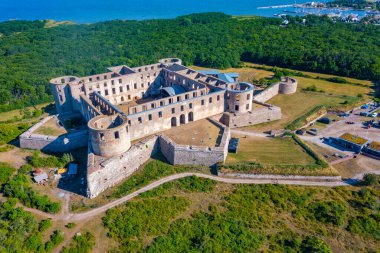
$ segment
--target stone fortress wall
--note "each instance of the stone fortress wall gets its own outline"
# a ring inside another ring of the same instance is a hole
[[[32,133],[44,124],[51,119],[55,119],[58,121],[58,115],[53,115],[45,118],[30,128],[19,137],[20,143],[20,147],[25,148],[42,150],[48,152],[67,152],[71,150],[79,148],[86,147],[88,142],[88,130],[83,130],[71,133],[67,133],[63,135],[59,136],[52,136]]]
[[[57,110],[61,115],[81,113],[88,122],[89,131],[79,132],[74,135],[66,135],[57,137],[37,136],[28,131],[20,137],[20,143],[26,147],[41,149],[51,148],[51,150],[65,152],[70,148],[88,146],[88,167],[87,176],[88,196],[92,198],[129,176],[153,155],[160,150],[171,164],[202,165],[209,166],[219,162],[224,162],[227,156],[230,137],[230,128],[239,127],[261,123],[281,118],[281,108],[264,103],[279,93],[290,94],[297,90],[297,80],[286,77],[257,95],[253,95],[254,85],[241,82],[227,82],[211,75],[207,75],[183,66],[180,59],[168,58],[161,60],[157,63],[133,68],[124,65],[108,68],[106,73],[84,77],[67,76],[51,79],[52,88]],[[194,121],[212,117],[222,115],[219,122],[215,122],[223,131],[222,139],[217,147],[207,147],[179,145],[159,132]],[[146,138],[135,144],[131,146],[131,141]],[[253,107],[254,103],[261,105]]]
[[[260,102],[264,103],[279,94],[292,94],[296,92],[298,84],[297,80],[293,78],[287,77],[283,77],[280,82],[274,84],[269,87],[253,97],[254,100]]]
[[[131,146],[129,150],[119,155],[106,159],[100,158],[94,154],[91,142],[89,144],[89,149],[87,163],[88,172],[87,177],[87,197],[94,198],[107,189],[119,183],[124,179],[128,177],[160,150],[169,163],[176,165],[201,165],[210,166],[220,162],[224,162],[228,152],[228,146],[230,138],[230,132],[229,128],[214,120],[210,120],[222,129],[223,133],[220,141],[218,147],[203,147],[197,146],[179,145],[163,134],[150,136]]]

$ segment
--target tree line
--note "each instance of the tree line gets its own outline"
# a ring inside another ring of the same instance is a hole
[[[380,80],[380,28],[373,25],[335,23],[326,17],[306,16],[306,23],[302,22],[303,17],[288,17],[289,24],[283,27],[281,19],[257,17],[249,18],[236,18],[220,13],[190,14],[173,19],[134,21],[122,21],[118,20],[88,24],[62,25],[45,29],[46,21],[12,21],[0,23],[0,111],[5,111],[52,100],[49,79],[57,76],[70,75],[83,76],[104,72],[106,67],[124,64],[132,66],[154,63],[160,58],[173,57],[181,57],[186,65],[193,64],[215,68],[239,67],[245,61],[290,68],[327,73],[364,79]]]

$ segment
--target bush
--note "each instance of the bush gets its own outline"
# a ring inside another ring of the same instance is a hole
[[[50,239],[45,245],[45,250],[48,252],[52,251],[54,248],[64,241],[64,237],[61,231],[57,230],[56,229],[50,237]]]
[[[328,245],[321,239],[317,237],[313,236],[309,236],[302,242],[302,246],[301,247],[303,252],[306,253],[332,253],[332,251]]]
[[[379,182],[379,180],[380,176],[379,176],[375,174],[365,174],[363,178],[363,184],[367,186],[377,185]]]
[[[343,222],[345,218],[347,210],[343,204],[336,201],[323,202],[321,201],[319,202],[314,203],[310,206],[310,210],[316,220],[326,223],[330,223],[334,225],[341,225]]]
[[[65,166],[65,165],[73,160],[72,156],[69,154],[64,154],[60,157],[55,156],[51,155],[45,157],[41,157],[41,152],[37,150],[38,151],[35,151],[30,159],[30,164],[34,167],[60,167]]]
[[[17,170],[8,164],[3,162],[2,162],[0,162],[0,185],[6,183],[12,175],[12,174]]]
[[[347,83],[349,82],[345,79],[340,77],[329,77],[331,78],[326,78],[326,80],[330,82],[341,83]]]
[[[39,229],[38,227],[39,232],[43,232],[50,228],[52,226],[52,222],[51,219],[44,219],[46,220],[41,220],[41,222],[39,224]]]
[[[76,224],[71,222],[67,224],[66,223],[66,227],[70,229],[75,227],[76,225]]]
[[[64,247],[61,252],[64,253],[90,253],[92,249],[95,244],[95,238],[90,232],[86,232],[83,234],[78,234],[73,237],[73,241],[70,244],[69,248]]]

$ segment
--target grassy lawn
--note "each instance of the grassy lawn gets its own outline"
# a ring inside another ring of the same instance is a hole
[[[318,90],[323,90],[328,94],[335,94],[351,96],[355,97],[359,94],[362,94],[365,98],[366,96],[367,98],[371,91],[371,87],[366,87],[349,84],[347,84],[335,83],[323,80],[315,79],[300,77],[295,77],[298,81],[298,87],[301,88],[306,88],[311,86],[314,85],[316,86]]]
[[[55,118],[51,118],[53,119],[48,120],[45,124],[38,128],[34,133],[37,134],[49,135],[54,136],[58,136],[67,133],[67,132],[64,127],[59,126],[57,123]]]
[[[234,154],[230,153],[227,158],[226,163],[245,162],[258,162],[264,164],[299,164],[304,165],[311,164],[315,163],[315,159],[309,155],[291,138],[258,138],[238,136],[233,136],[240,138],[238,154]]]
[[[16,109],[18,110],[14,110],[6,112],[1,112],[0,115],[0,120],[3,121],[11,120],[15,118],[15,117],[19,117],[23,116],[20,113],[20,109]],[[28,109],[32,111],[33,111],[36,109],[40,109],[49,105],[51,103],[44,103],[42,104],[37,105],[34,107],[25,107]],[[44,114],[41,115],[41,117],[48,115],[44,113]]]
[[[298,92],[294,94],[286,95],[281,94],[276,96],[268,101],[267,103],[275,105],[281,107],[282,111],[282,119],[275,121],[252,126],[246,127],[245,129],[264,131],[275,129],[283,129],[290,123],[297,118],[303,115],[311,110],[315,107],[319,105],[334,106],[338,106],[345,101],[341,98],[332,96],[326,96],[325,94],[313,93],[307,93],[301,92],[298,88]]]

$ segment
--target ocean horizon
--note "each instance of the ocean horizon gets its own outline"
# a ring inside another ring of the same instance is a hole
[[[269,17],[295,9],[291,7],[263,9],[258,9],[258,7],[266,6],[287,5],[297,3],[299,4],[307,1],[283,0],[268,0],[264,1],[260,0],[184,0],[180,1],[174,0],[151,0],[147,1],[135,0],[116,0],[112,1],[98,0],[78,0],[74,1],[70,0],[21,0],[17,1],[11,0],[2,0],[0,8],[0,22],[11,20],[42,20],[71,21],[79,23],[90,23],[117,19],[124,20],[166,19],[193,13],[212,12],[222,12],[231,15],[241,16],[242,15],[253,15]]]

